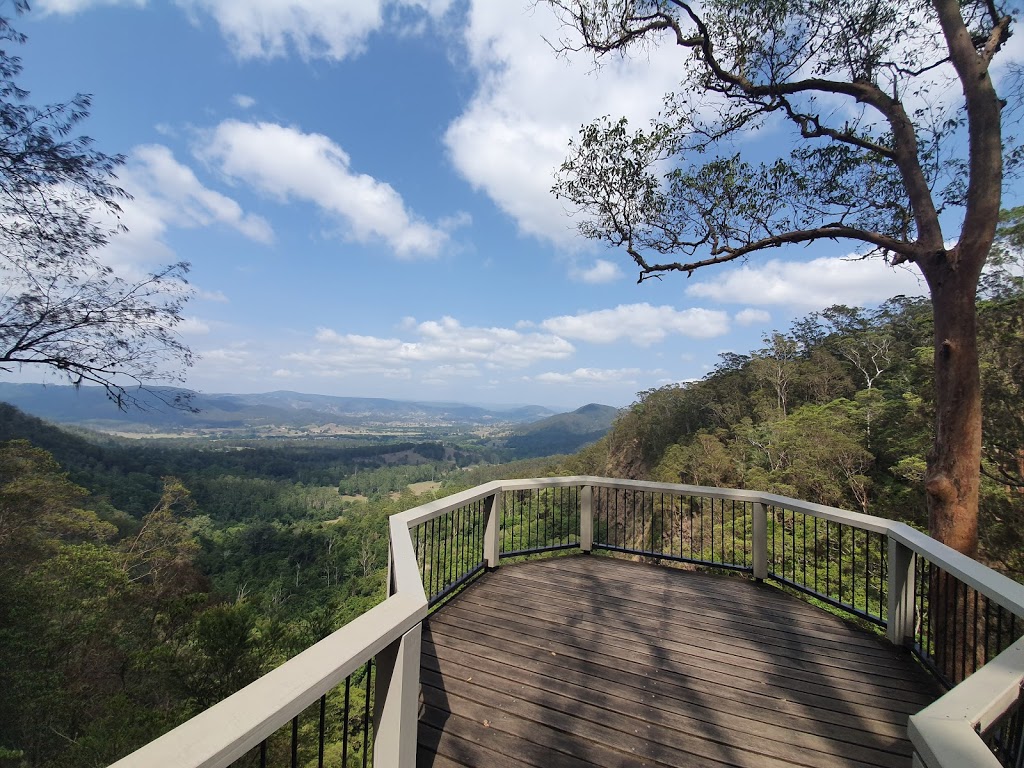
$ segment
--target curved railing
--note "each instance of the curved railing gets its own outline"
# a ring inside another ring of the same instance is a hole
[[[222,768],[247,755],[254,764],[265,764],[271,738],[278,738],[277,751],[291,752],[292,765],[299,764],[300,717],[316,720],[319,701],[318,764],[324,763],[325,741],[335,738],[325,722],[328,696],[344,701],[342,739],[349,738],[349,695],[354,677],[365,686],[362,740],[350,753],[347,740],[341,748],[342,762],[357,749],[361,765],[415,766],[421,623],[430,610],[478,574],[507,558],[563,549],[619,551],[652,559],[744,571],[759,579],[772,580],[883,627],[890,642],[908,646],[951,691],[910,720],[909,731],[920,764],[928,767],[1020,765],[1024,748],[1024,704],[1020,693],[1024,672],[1024,587],[901,523],[766,493],[591,477],[495,481],[390,517],[389,596],[384,602],[247,687],[115,764],[116,768]]]

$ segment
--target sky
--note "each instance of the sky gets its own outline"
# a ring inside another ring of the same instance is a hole
[[[678,77],[682,52],[665,45],[596,69],[586,56],[558,57],[547,42],[565,34],[546,6],[515,0],[33,0],[32,11],[14,22],[30,38],[22,48],[22,83],[37,106],[90,92],[94,105],[82,128],[103,151],[127,155],[119,182],[134,198],[123,206],[127,231],[108,246],[103,258],[129,275],[179,260],[190,261],[194,293],[178,331],[197,356],[185,386],[208,393],[289,390],[321,394],[497,404],[535,403],[568,410],[593,401],[624,407],[642,390],[703,377],[725,351],[745,353],[760,346],[763,334],[831,304],[875,305],[896,294],[921,295],[925,289],[914,270],[890,268],[879,260],[850,260],[850,246],[836,243],[776,250],[743,263],[642,282],[626,254],[585,241],[575,231],[576,215],[550,193],[555,171],[580,126],[601,115],[626,116],[637,126],[655,114]]]

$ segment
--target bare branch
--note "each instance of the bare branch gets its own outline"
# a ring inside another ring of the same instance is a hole
[[[906,243],[875,232],[869,232],[837,224],[833,224],[813,229],[787,232],[758,240],[735,248],[717,247],[711,249],[712,257],[687,263],[674,262],[650,264],[643,255],[631,246],[626,249],[645,275],[671,271],[685,272],[689,275],[699,268],[742,259],[755,252],[779,247],[785,244],[806,243],[824,239],[849,239],[872,244],[880,251],[897,254],[902,257],[901,262],[916,260],[917,251]]]

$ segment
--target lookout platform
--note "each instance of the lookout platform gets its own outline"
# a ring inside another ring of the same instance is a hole
[[[485,575],[431,615],[424,625],[421,671],[422,700],[418,736],[418,766],[440,768],[459,766],[566,768],[657,766],[694,766],[754,768],[865,766],[910,768],[912,750],[906,734],[908,716],[930,704],[943,692],[906,650],[822,609],[751,578],[660,567],[599,556],[571,556],[507,565]]]

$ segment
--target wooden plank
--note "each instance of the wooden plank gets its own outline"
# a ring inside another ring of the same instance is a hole
[[[545,689],[588,689],[596,693],[640,701],[695,719],[725,717],[750,721],[751,725],[741,726],[749,732],[765,732],[764,726],[769,726],[777,737],[779,729],[800,731],[830,739],[858,744],[877,743],[909,754],[910,747],[904,726],[874,720],[864,721],[851,717],[851,713],[836,713],[834,718],[820,717],[821,713],[831,711],[780,700],[776,697],[750,696],[740,699],[726,698],[724,689],[702,690],[689,680],[677,681],[667,677],[653,675],[649,668],[638,673],[632,670],[617,670],[594,665],[585,671],[567,662],[566,656],[554,658],[551,662],[510,654],[497,658],[486,656],[487,648],[445,637],[442,644],[427,643],[424,648],[423,667],[429,669],[440,668],[441,663],[457,664],[490,677],[503,677]]]
[[[659,679],[667,676],[674,680],[690,681],[696,690],[708,693],[718,692],[722,686],[738,686],[771,698],[783,698],[796,701],[805,706],[830,710],[847,715],[857,707],[866,708],[872,718],[905,726],[907,717],[917,706],[890,707],[880,706],[871,696],[846,696],[839,698],[837,693],[822,686],[791,685],[785,676],[765,677],[733,670],[709,669],[703,666],[669,659],[611,656],[600,652],[563,647],[551,652],[549,646],[538,646],[522,636],[514,640],[502,638],[497,641],[485,634],[448,625],[432,627],[435,642],[449,642],[444,637],[454,635],[464,639],[478,641],[482,639],[494,648],[514,650],[545,656],[554,653],[562,664],[568,658],[585,664],[590,663],[613,670],[626,667],[633,669],[632,661],[642,670],[638,673],[651,678],[652,669],[660,671]]]
[[[551,604],[559,602],[585,600],[590,611],[584,613],[584,621],[591,613],[615,612],[618,607],[628,608],[630,627],[655,615],[696,627],[701,627],[734,637],[755,637],[760,648],[770,644],[768,638],[789,638],[778,647],[825,648],[829,657],[842,658],[845,653],[859,654],[851,659],[858,667],[863,664],[890,668],[890,672],[876,670],[879,676],[892,676],[927,686],[933,683],[916,665],[908,665],[906,652],[890,645],[880,636],[869,636],[853,625],[770,587],[758,586],[743,580],[724,579],[702,574],[687,574],[686,583],[702,579],[701,590],[678,590],[672,595],[663,594],[652,600],[639,600],[647,585],[633,581],[628,588],[614,592],[601,591],[608,574],[602,572],[600,580],[582,595],[567,590],[573,583],[564,578],[563,561],[568,564],[605,561],[604,570],[620,565],[605,558],[561,558],[555,567],[541,572],[550,580],[553,574],[557,577],[549,586],[526,589],[520,584],[513,583],[522,569],[489,583],[486,588],[489,592],[513,589],[520,597],[529,592],[529,598],[545,596],[541,603]],[[764,592],[787,610],[784,615],[772,614],[768,608],[762,608],[759,617],[736,616],[735,605],[746,594],[760,599]],[[709,580],[730,583],[734,597],[728,604],[728,612],[716,608],[713,601],[703,599],[705,585]],[[797,631],[801,617],[833,624],[835,631],[823,635],[813,629]],[[656,567],[628,564],[641,569],[644,577],[653,578],[663,572],[679,573]],[[493,603],[501,605],[506,597],[494,595]],[[477,593],[476,600],[481,601],[483,593]],[[591,596],[595,597],[596,605],[591,603]],[[719,632],[718,626],[729,628]]]
[[[445,724],[446,729],[495,745],[505,743],[508,737],[515,737],[514,746],[508,748],[511,755],[530,755],[524,762],[542,768],[551,765],[561,765],[569,758],[574,758],[584,765],[619,766],[659,765],[669,767],[697,764],[711,768],[786,768],[791,763],[761,755],[743,754],[724,744],[707,739],[687,739],[677,733],[665,734],[650,726],[632,734],[610,729],[591,720],[513,698],[491,694],[489,702],[484,704],[425,683],[423,689],[428,708],[440,714],[448,707],[449,719]],[[663,742],[669,738],[677,742],[678,747]]]
[[[848,679],[829,676],[824,670],[800,669],[785,661],[775,664],[769,657],[757,658],[730,654],[728,650],[709,649],[694,645],[676,651],[668,641],[637,634],[632,643],[605,637],[586,637],[551,628],[540,632],[520,621],[514,626],[503,626],[484,623],[453,609],[444,618],[444,625],[455,626],[492,637],[499,642],[515,642],[527,637],[542,647],[577,651],[585,654],[604,653],[620,659],[643,657],[653,664],[694,661],[705,666],[724,670],[731,674],[801,691],[834,693],[843,700],[909,714],[914,713],[930,703],[931,697],[912,691],[903,691],[876,684],[869,680]]]
[[[639,696],[673,697],[680,700],[718,708],[728,712],[742,711],[749,717],[757,717],[771,723],[786,715],[809,721],[813,729],[827,729],[831,725],[837,725],[855,741],[861,733],[896,740],[906,737],[906,717],[902,715],[881,719],[875,710],[852,718],[850,712],[827,709],[835,703],[830,699],[790,691],[781,697],[779,689],[744,685],[743,680],[725,675],[698,677],[705,670],[695,669],[693,675],[680,676],[668,675],[652,676],[650,667],[627,661],[619,661],[613,666],[606,666],[601,658],[575,659],[565,654],[553,657],[538,652],[535,657],[518,653],[518,648],[508,645],[499,650],[488,644],[481,644],[473,638],[464,639],[449,634],[438,637],[438,643],[425,645],[425,655],[446,653],[474,657],[474,663],[492,661],[512,664],[524,670],[571,682],[589,682],[600,690],[636,689]],[[707,696],[705,689],[713,690],[714,696]]]
[[[659,603],[663,599],[669,600],[674,592],[681,597],[696,595],[703,599],[696,605],[708,611],[710,616],[751,621],[768,628],[780,626],[804,630],[815,636],[838,639],[847,644],[875,648],[878,641],[866,634],[850,634],[848,623],[842,619],[801,602],[793,602],[791,596],[772,586],[754,583],[739,575],[724,577],[695,572],[681,571],[687,575],[683,581],[678,578],[680,570],[603,557],[580,558],[566,557],[555,567],[541,571],[529,569],[510,568],[500,583],[506,584],[518,580],[528,580],[553,587],[576,586],[613,597],[617,595],[636,602],[673,607],[673,602]],[[727,609],[717,608],[717,602],[727,604]]]
[[[738,578],[724,578],[597,557],[566,557],[503,567],[481,579],[428,619],[421,666],[424,711],[420,731],[419,764],[450,768],[473,765],[583,768],[587,766],[708,765],[716,768],[869,766],[895,768],[909,766],[911,750],[904,731],[907,714],[932,701],[937,690],[906,657],[851,625],[779,591]]]
[[[656,613],[652,609],[630,614],[629,623],[621,621],[621,613],[607,607],[605,599],[598,602],[565,593],[538,589],[527,595],[513,585],[488,586],[467,596],[462,608],[484,614],[501,615],[501,611],[514,610],[517,615],[543,622],[565,615],[565,611],[573,607],[587,608],[582,617],[568,624],[574,629],[599,628],[632,631],[638,629],[667,638],[698,633],[716,644],[727,643],[730,648],[753,650],[798,661],[821,663],[825,657],[840,668],[854,668],[885,678],[896,680],[918,680],[920,676],[906,666],[906,652],[889,646],[860,647],[853,650],[841,643],[833,643],[777,626],[770,629],[736,621],[717,621],[697,606],[684,611],[668,607]],[[622,600],[622,607],[631,606],[630,601]]]
[[[438,659],[436,664],[424,663],[423,682],[440,687],[447,693],[508,711],[507,701],[525,702],[587,721],[607,730],[631,733],[650,731],[652,740],[669,733],[669,746],[707,740],[723,743],[748,755],[766,755],[784,759],[797,749],[808,766],[826,768],[835,764],[836,759],[851,759],[870,765],[894,768],[905,764],[912,751],[908,742],[873,745],[830,739],[803,726],[786,730],[781,723],[768,724],[704,707],[677,708],[664,701],[602,692],[590,686],[574,686],[562,682],[556,685],[541,677],[529,677],[514,669],[505,670],[511,677],[481,669],[479,664],[468,667],[456,661]]]

